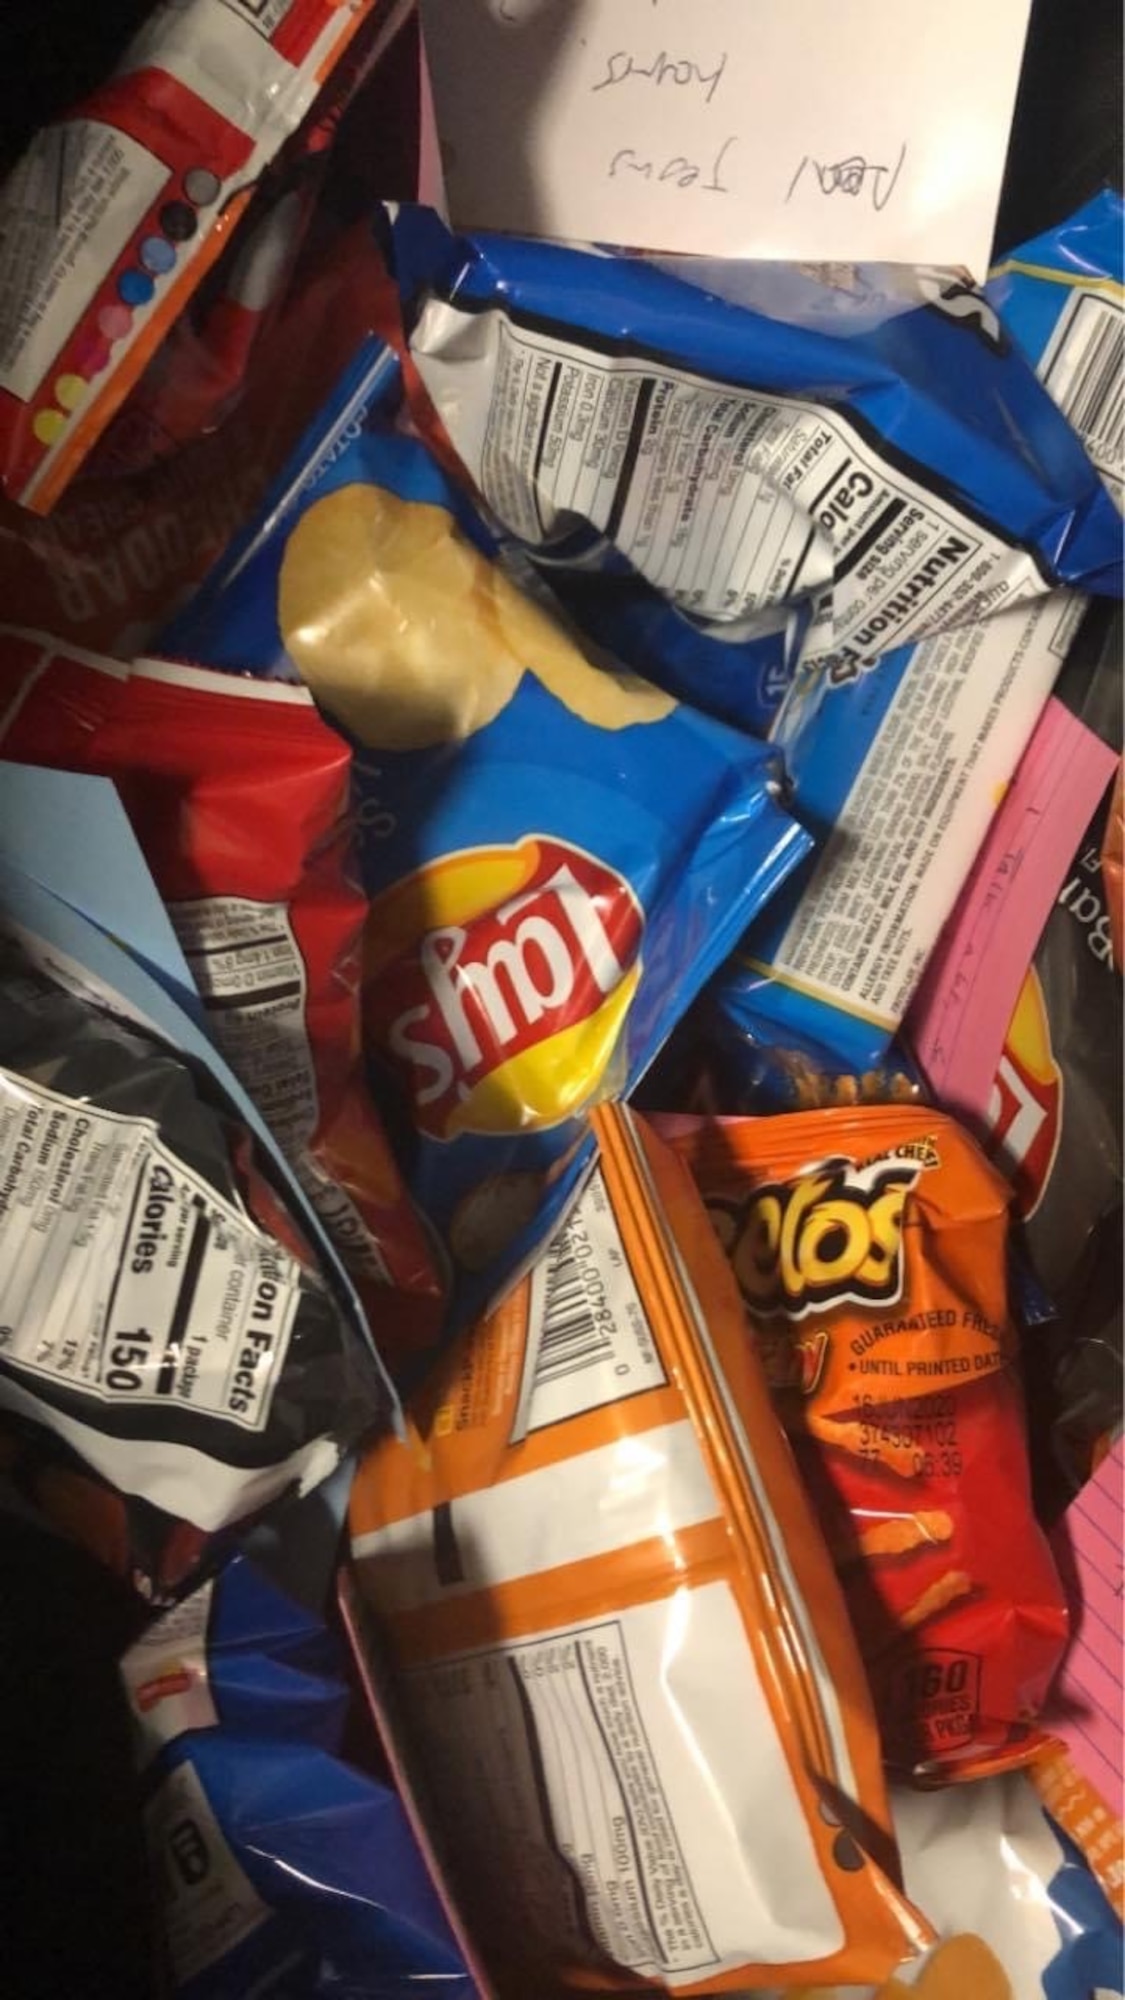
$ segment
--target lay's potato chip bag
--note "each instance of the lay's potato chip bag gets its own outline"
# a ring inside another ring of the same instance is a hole
[[[585,1115],[596,1100],[627,1094],[754,913],[808,850],[809,837],[780,807],[778,754],[582,653],[565,629],[496,564],[479,523],[420,444],[329,412],[241,547],[163,643],[198,660],[302,679],[354,743],[360,862],[370,906],[365,967],[365,1026],[373,1079],[405,1163],[411,1191],[451,1251],[460,1305],[478,1311],[550,1233],[591,1151]]]
[[[880,1979],[927,1942],[926,1929],[883,1872],[894,1868],[874,1717],[841,1597],[744,1329],[738,1296],[688,1175],[632,1112],[608,1105],[592,1114],[600,1156],[578,1204],[529,1279],[432,1374],[414,1408],[406,1439],[373,1449],[353,1486],[350,1526],[359,1587],[391,1649],[405,1730],[444,1806],[451,1866],[500,2000],[547,2000],[576,1991],[719,1995],[763,1983]]]
[[[770,732],[783,751],[800,817],[827,836],[808,872],[776,905],[717,983],[716,1001],[736,1032],[757,1034],[767,1044],[809,1038],[858,1070],[882,1062],[942,937],[999,805],[1015,775],[1064,662],[1083,681],[1091,676],[1086,646],[1101,621],[1074,592],[1055,592],[1028,605],[997,597],[916,646],[896,646],[873,664],[846,658],[801,660]],[[1033,361],[1043,389],[1084,444],[1109,494],[1125,494],[1122,360],[1125,337],[1125,240],[1121,197],[1104,193],[1065,223],[1000,265],[980,302],[1014,362],[1013,342]],[[891,563],[869,557],[857,573],[909,602],[915,593]],[[1121,523],[1095,508],[1122,549]],[[990,942],[1003,931],[990,921]],[[1113,676],[1120,679],[1120,643]]]
[[[944,272],[874,264],[790,265],[690,256],[639,258],[487,232],[452,234],[431,211],[402,203],[378,225],[401,292],[410,359],[405,378],[417,425],[454,459],[506,536],[523,550],[586,633],[679,697],[756,733],[767,733],[797,661],[814,676],[826,665],[856,675],[878,656],[1018,607],[1005,646],[1019,648],[1030,602],[1058,583],[1121,595],[1120,536],[1113,508],[1075,437],[982,293]],[[972,745],[977,723],[958,733],[963,755]]]
[[[775,1399],[824,1524],[874,1689],[888,1763],[905,1774],[953,1776],[1024,1761],[1036,1746],[1032,1726],[1066,1642],[1066,1605],[1047,1545],[1032,1513],[1023,1410],[1006,1276],[1009,1190],[955,1121],[926,1107],[896,1106],[799,1114],[757,1120],[669,1118],[656,1123],[691,1169],[732,1263]]]

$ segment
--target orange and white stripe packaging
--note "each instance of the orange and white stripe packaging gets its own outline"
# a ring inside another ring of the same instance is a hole
[[[360,1466],[349,1521],[358,1584],[395,1667],[403,1718],[448,1839],[457,1889],[503,2000],[585,1992],[702,1995],[823,1980],[879,1981],[931,1935],[890,1879],[897,1869],[871,1703],[840,1593],[745,1330],[739,1297],[703,1207],[681,1164],[628,1109],[606,1105],[593,1114],[600,1155],[591,1180],[547,1254],[503,1305],[453,1349],[420,1394],[404,1440],[381,1441]]]

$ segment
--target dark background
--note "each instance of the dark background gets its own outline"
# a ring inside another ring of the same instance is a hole
[[[146,2000],[154,1993],[143,1859],[114,1661],[127,1631],[128,1610],[88,1559],[0,1511],[0,1991],[7,2000]],[[999,219],[997,246],[1002,252],[1063,218],[1105,181],[1122,186],[1122,16],[1117,0],[1035,0]],[[148,0],[0,0],[0,172],[12,163],[36,127],[66,107],[105,74],[148,9]]]

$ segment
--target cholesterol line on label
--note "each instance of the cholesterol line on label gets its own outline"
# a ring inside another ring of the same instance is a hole
[[[758,960],[748,955],[741,955],[738,961],[741,965],[820,1004],[832,1007],[872,1026],[894,1032],[899,1024],[895,1019],[855,1004],[826,989],[789,972],[780,970],[777,965]]]

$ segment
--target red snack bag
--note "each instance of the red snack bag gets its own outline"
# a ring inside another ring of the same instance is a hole
[[[215,429],[166,451],[161,444],[202,422],[207,414],[198,402],[189,413],[145,382],[113,428],[114,470],[102,473],[91,463],[44,519],[0,497],[0,596],[12,620],[121,657],[137,653],[180,601],[193,590],[254,507],[362,342],[372,332],[390,331],[394,323],[394,297],[366,226],[349,229],[296,278],[274,318],[253,338],[253,361],[240,398]],[[116,468],[130,457],[146,462],[126,474]]]
[[[1008,1310],[1006,1267],[1009,1189],[954,1120],[926,1108],[898,1106],[751,1119],[655,1120],[692,1170],[730,1257],[779,1410],[820,1514],[873,1684],[888,1763],[902,1773],[950,1778],[1025,1762],[1040,1743],[1031,1727],[1066,1642],[1066,1605],[1048,1547],[1032,1513],[1016,1332]]]
[[[347,159],[336,157],[343,126],[360,125],[364,135],[371,182],[366,209],[392,188],[413,198],[418,177],[401,163],[402,148],[385,143],[389,93],[397,83],[408,124],[411,80],[416,97],[420,92],[421,49],[411,0],[382,0],[356,34],[312,111],[259,184],[242,223],[189,307],[181,313],[83,467],[86,478],[133,473],[218,428],[247,391],[250,371],[276,320],[301,294],[328,252],[331,261],[342,228],[334,183],[347,173]],[[268,353],[263,360],[275,397],[283,391]]]
[[[10,495],[39,514],[49,511],[219,254],[264,169],[303,120],[353,37],[378,0],[162,0],[134,38],[114,74],[68,113],[39,132],[0,189],[0,233],[8,247],[5,294],[0,304],[0,480]]]
[[[438,1289],[419,1222],[409,1203],[363,1079],[359,1047],[357,949],[367,905],[348,875],[350,750],[320,717],[305,690],[151,661],[130,668],[30,635],[0,632],[0,750],[14,760],[89,771],[113,779],[161,893],[204,1002],[214,1039],[261,1111],[340,1252],[366,1303],[385,1328],[388,1284],[435,1295]]]
[[[311,217],[318,184],[312,173],[305,173],[283,190],[262,189],[232,247],[232,255],[215,269],[213,294],[197,324],[191,312],[182,315],[89,457],[84,476],[92,480],[136,474],[185,445],[214,431],[230,412],[241,393],[258,344],[265,338],[280,308]]]

